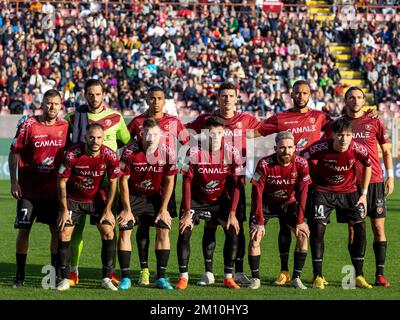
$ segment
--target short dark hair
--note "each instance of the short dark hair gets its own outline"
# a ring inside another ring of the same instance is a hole
[[[221,84],[218,89],[218,96],[220,95],[223,90],[235,90],[236,95],[237,93],[237,89],[235,85],[236,84],[234,84],[230,82],[225,82]]]
[[[148,118],[150,119],[146,119],[143,123],[143,129],[147,129],[151,128],[156,127],[156,126],[160,128],[160,124],[154,119],[152,118]]]
[[[363,95],[363,98],[365,98],[365,94],[361,88],[357,86],[350,86],[352,87],[348,88],[344,96],[344,99],[347,100],[348,96],[351,92],[356,90],[360,91]]]
[[[208,118],[207,119],[205,122],[205,128],[210,129],[208,128],[215,127],[225,127],[224,120],[221,118],[217,116],[212,116]]]
[[[305,85],[309,87],[310,89],[310,84],[305,80],[298,80],[296,81],[295,81],[292,87],[293,89],[298,86],[301,85]]]
[[[147,95],[149,95],[151,91],[152,92],[158,92],[156,91],[162,92],[165,96],[165,92],[163,88],[159,85],[154,85],[148,89]]]
[[[62,97],[59,91],[54,89],[50,89],[46,91],[43,96],[43,101],[48,98],[56,97],[60,97],[58,98],[62,99]]]
[[[103,125],[102,125],[99,123],[90,123],[92,124],[88,124],[86,128],[86,132],[88,132],[93,129],[99,128],[104,131],[105,130]]]
[[[91,78],[93,79],[86,80],[84,88],[85,92],[91,87],[96,86],[100,86],[102,88],[102,92],[106,91],[105,90],[104,86],[101,80]]]
[[[334,133],[338,133],[346,131],[350,131],[351,132],[353,131],[353,127],[350,119],[349,119],[345,117],[341,117],[334,122],[333,127],[333,131]]]

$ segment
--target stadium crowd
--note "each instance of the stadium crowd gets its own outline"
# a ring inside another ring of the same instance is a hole
[[[111,6],[107,12],[93,1],[86,4],[44,4],[32,3],[20,4],[18,13],[11,4],[1,3],[0,24],[0,109],[14,114],[39,110],[43,92],[53,87],[62,92],[66,111],[82,103],[84,82],[91,77],[100,77],[107,86],[106,103],[112,108],[129,115],[140,113],[145,107],[146,87],[158,83],[165,88],[168,99],[175,102],[177,108],[188,107],[193,110],[208,111],[214,109],[218,84],[223,81],[234,81],[240,88],[241,105],[244,111],[257,111],[260,116],[281,112],[291,106],[288,90],[296,80],[303,79],[309,81],[312,91],[312,104],[319,109],[324,109],[335,117],[340,111],[336,108],[329,109],[329,103],[341,99],[344,90],[339,70],[329,48],[330,42],[353,41],[352,66],[364,72],[376,103],[400,100],[399,24],[395,22],[396,12],[389,11],[390,20],[384,24],[365,17],[357,19],[356,28],[350,27],[339,18],[345,8],[336,5],[346,4],[350,1],[328,1],[337,13],[335,21],[322,22],[309,18],[300,6],[285,8],[283,13],[263,11],[259,6],[254,10],[243,0],[240,6],[235,0],[225,5],[193,5],[184,0],[180,6],[156,5],[152,2]],[[397,1],[357,1],[380,5],[396,5]],[[358,12],[364,12],[363,7],[349,6]],[[304,14],[287,14],[292,10],[298,10]]]

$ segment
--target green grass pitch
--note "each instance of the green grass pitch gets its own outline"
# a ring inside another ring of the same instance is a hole
[[[31,233],[29,254],[27,260],[26,281],[25,288],[11,289],[10,285],[15,272],[15,238],[17,233],[13,226],[16,202],[9,194],[9,181],[0,181],[0,291],[0,299],[71,299],[75,300],[94,299],[120,300],[157,299],[165,300],[194,299],[198,300],[216,299],[227,300],[310,299],[344,300],[355,299],[359,300],[400,299],[399,269],[400,235],[399,231],[400,219],[400,182],[397,181],[395,191],[388,203],[388,217],[386,221],[386,231],[388,239],[388,251],[385,274],[391,283],[391,288],[374,287],[370,290],[360,289],[346,290],[341,287],[342,279],[345,275],[341,273],[343,266],[350,264],[347,248],[347,227],[336,223],[335,219],[327,228],[325,244],[324,275],[330,284],[323,290],[310,289],[305,291],[287,287],[274,287],[272,283],[279,271],[280,266],[277,244],[278,222],[276,218],[267,225],[267,234],[262,243],[261,272],[262,287],[258,290],[251,290],[244,287],[239,290],[229,290],[222,287],[223,267],[222,260],[223,234],[222,230],[218,230],[214,266],[216,277],[216,284],[211,287],[197,287],[195,283],[204,270],[201,246],[202,224],[195,228],[192,238],[189,288],[184,291],[163,291],[154,287],[142,288],[135,284],[129,291],[112,292],[103,290],[100,286],[101,271],[100,248],[101,243],[97,229],[87,223],[84,233],[85,245],[80,267],[80,284],[66,292],[58,292],[54,290],[46,290],[41,287],[41,280],[46,275],[41,273],[42,267],[50,263],[49,234],[47,225],[35,224]],[[375,261],[372,246],[373,239],[369,219],[367,225],[367,250],[364,270],[368,282],[374,283]],[[171,254],[168,267],[168,274],[173,285],[177,282],[178,274],[176,247],[178,222],[175,218],[171,235]],[[307,287],[311,287],[312,270],[311,265],[311,257],[309,253],[303,273],[302,278]],[[133,278],[136,283],[139,271],[139,265],[136,247],[134,242],[131,263]],[[151,242],[149,255],[152,280],[155,275],[154,230],[151,230]],[[292,238],[290,269],[293,265],[294,238]],[[246,254],[245,261],[245,272],[250,274]],[[247,188],[248,203],[249,205],[250,188],[248,183]],[[180,188],[177,189],[177,201],[180,202]]]

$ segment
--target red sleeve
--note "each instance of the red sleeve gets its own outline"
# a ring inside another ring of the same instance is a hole
[[[278,125],[277,116],[272,116],[264,121],[262,125],[258,130],[259,132],[262,136],[266,136],[278,132]]]
[[[189,133],[186,128],[182,123],[180,120],[177,120],[178,135],[178,139],[183,145],[190,141],[190,137]]]
[[[389,143],[389,141],[384,124],[381,119],[377,119],[377,126],[376,131],[377,129],[377,139],[379,144],[381,145]]]
[[[10,151],[13,153],[19,153],[23,150],[26,145],[28,140],[29,140],[29,135],[28,133],[29,129],[25,122],[23,122],[19,125],[15,136],[10,147]]]
[[[138,135],[140,131],[135,120],[137,119],[135,118],[134,117],[128,125],[127,128],[131,135],[131,139],[135,138],[139,138]]]
[[[251,115],[248,115],[248,122],[247,129],[252,129],[254,130],[259,129],[263,126],[264,122],[263,120],[260,120],[255,117]]]
[[[309,168],[307,164],[307,162],[305,162],[305,164],[300,166],[299,175],[299,179],[296,192],[296,199],[299,204],[299,207],[297,220],[297,224],[300,224],[304,222],[304,215],[306,206],[308,191],[308,186],[311,182],[311,179],[309,173]]]
[[[367,149],[364,145],[354,142],[353,146],[355,154],[356,160],[358,160],[364,166],[369,167],[371,166],[371,162],[369,156],[368,150]]]
[[[265,183],[265,177],[264,170],[261,164],[261,159],[258,164],[255,172],[251,181],[252,185],[252,209],[256,220],[256,224],[263,225],[264,223],[263,209],[262,196],[264,191]]]
[[[166,166],[164,168],[164,174],[167,176],[174,176],[178,174],[178,166],[176,154],[174,150],[168,146],[165,146],[166,153],[164,154],[163,152],[163,160],[164,158],[166,162]]]
[[[200,131],[205,128],[205,123],[206,117],[210,116],[209,115],[203,114],[199,116],[195,119],[195,120],[187,124],[186,123],[186,128],[194,131],[198,134],[202,132]]]
[[[109,179],[114,179],[119,177],[120,175],[121,177],[121,171],[117,155],[114,152],[114,155],[109,155],[108,158],[107,172],[109,177]]]
[[[333,122],[331,122],[323,129],[324,135],[323,134],[322,139],[330,139],[332,138],[333,128]]]
[[[61,164],[59,169],[58,172],[59,177],[64,178],[69,178],[73,165],[74,159],[72,152],[71,153],[67,153],[62,164]]]
[[[129,153],[127,150],[127,148],[124,148],[121,158],[120,162],[120,166],[122,175],[130,176],[131,174],[131,170],[130,172],[131,167],[130,164],[131,162],[129,158]]]
[[[323,117],[322,122],[321,131],[325,132],[329,126],[333,123],[333,121],[327,114],[323,113]]]
[[[190,210],[191,204],[191,187],[193,175],[193,168],[191,164],[188,164],[186,169],[188,170],[184,172],[183,176],[182,191],[182,204],[183,210]]]

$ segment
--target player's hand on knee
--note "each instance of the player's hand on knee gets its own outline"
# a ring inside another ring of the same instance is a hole
[[[186,228],[189,228],[191,231],[193,228],[193,223],[191,218],[190,211],[185,211],[185,212],[181,218],[179,222],[179,230],[180,234],[183,234]]]
[[[62,231],[64,228],[66,223],[72,224],[72,221],[70,213],[67,209],[66,211],[60,211],[57,220],[57,225],[59,229],[59,231]]]
[[[131,211],[132,210],[122,210],[118,216],[117,219],[118,223],[120,226],[125,225],[130,221],[133,221],[133,225],[135,223],[135,219]]]
[[[161,220],[162,221],[167,225],[169,229],[171,229],[172,219],[167,209],[161,209],[156,217],[155,222],[156,225],[157,223],[157,222]]]
[[[22,196],[22,191],[19,184],[16,182],[11,184],[11,193],[14,198],[18,200],[20,200]]]
[[[264,225],[252,225],[250,232],[251,241],[252,240],[257,242],[259,241],[264,237],[265,233],[265,229]]]
[[[100,224],[103,224],[104,222],[108,222],[111,226],[113,229],[115,225],[115,219],[113,213],[112,214],[111,210],[105,210],[105,211],[102,216],[100,220]]]
[[[238,234],[240,229],[239,223],[236,217],[236,213],[235,211],[231,211],[228,218],[226,228],[228,231],[230,226],[231,226],[235,229],[235,233]]]
[[[300,224],[297,224],[296,226],[295,233],[296,237],[303,237],[309,238],[310,234],[310,231],[308,225],[304,222]]]

